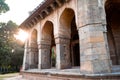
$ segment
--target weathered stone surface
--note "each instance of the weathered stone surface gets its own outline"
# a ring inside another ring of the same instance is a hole
[[[78,24],[80,28],[81,27],[89,24],[96,23],[101,23],[106,24],[105,14],[104,5],[104,0],[96,0],[98,1],[92,0],[78,0],[77,6],[78,8],[78,13],[77,11],[78,15],[78,19],[80,20]]]
[[[40,44],[42,45],[39,44],[39,57],[38,55],[39,59],[38,68],[41,69],[46,69],[51,68],[50,55],[50,45],[44,45]]]
[[[100,79],[105,80],[119,80],[120,78],[119,74],[120,74],[120,73],[116,73],[117,74],[111,73],[107,73],[101,74],[103,73],[99,74],[81,74],[79,71],[79,69],[66,69],[58,71],[58,70],[53,69],[51,70],[47,69],[47,70],[40,71],[36,70],[32,70],[31,72],[27,71],[22,73],[23,74],[23,78],[25,79],[32,80],[102,80]]]
[[[84,27],[80,28],[79,29],[80,43],[81,43],[80,46],[81,46],[80,48],[81,54],[80,52],[81,56],[80,55],[81,63],[81,71],[85,73],[85,72],[88,73],[97,73],[105,71],[106,72],[110,72],[110,64],[109,59],[110,59],[106,49],[107,49],[105,42],[106,41],[104,35],[103,31],[105,31],[105,28],[101,25],[102,28],[100,28],[100,24],[90,24],[92,25],[88,25]],[[103,67],[98,70],[99,69],[95,67],[98,66],[99,66],[99,67],[103,65],[103,63],[105,63],[106,62],[106,65],[108,66],[104,67]],[[88,68],[87,66],[92,66]],[[97,61],[98,61],[98,63],[94,62]],[[104,60],[107,60],[105,62],[104,61]],[[100,44],[101,43],[103,44]],[[95,65],[97,66],[94,66]]]
[[[36,43],[33,43],[31,38],[30,41],[31,43],[27,46],[29,46],[29,61],[30,65],[34,65],[34,59],[38,59],[35,57],[31,57],[35,55],[32,55],[37,52],[37,49],[39,49],[39,54],[38,67],[40,70],[45,69],[51,68],[50,60],[51,54],[51,47],[56,46],[56,69],[61,69],[68,68],[72,67],[71,64],[73,60],[70,58],[74,58],[73,54],[75,54],[78,52],[72,52],[73,50],[72,49],[74,45],[71,44],[77,42],[75,41],[79,41],[80,55],[80,62],[77,60],[80,64],[80,67],[81,73],[88,74],[106,73],[110,73],[111,71],[111,67],[112,63],[117,63],[117,60],[120,64],[120,58],[115,56],[120,56],[120,42],[119,44],[120,39],[120,35],[119,20],[116,18],[119,18],[118,13],[117,14],[113,14],[114,10],[113,12],[111,12],[114,8],[115,4],[112,4],[112,8],[108,13],[106,10],[106,14],[110,13],[111,14],[106,17],[105,13],[105,8],[104,8],[106,0],[58,0],[54,2],[47,6],[44,11],[48,9],[53,10],[53,11],[48,13],[50,14],[46,16],[38,21],[37,26],[35,25],[30,28],[29,32],[32,33],[33,29],[37,29],[38,33],[37,39]],[[36,78],[32,78],[32,80],[41,79],[47,80],[49,78],[48,77],[52,79],[53,80],[67,80],[67,78],[70,80],[77,80],[78,78],[71,78],[65,77],[65,78],[49,76],[46,74],[47,78],[45,77],[40,76],[40,77],[36,76]],[[37,12],[32,16],[36,16],[39,13],[40,16],[42,14],[38,12]],[[106,25],[106,18],[108,18],[108,23],[110,23]],[[109,2],[109,6],[108,5],[107,9],[110,7],[111,8],[111,4]],[[73,38],[72,34],[77,36]],[[78,28],[75,30],[74,26]],[[115,7],[115,10],[119,9]],[[48,22],[50,24],[45,24]],[[79,78],[79,79],[85,80],[81,78]],[[77,32],[78,29],[79,35]],[[27,18],[29,19],[33,19],[31,18]],[[28,23],[29,23],[29,21],[28,19]],[[35,44],[37,43],[38,45]],[[108,46],[109,43],[109,48]]]
[[[70,41],[67,39],[65,39],[59,38],[59,40],[57,44],[56,43],[56,47],[57,57],[56,56],[57,61],[56,65],[57,69],[71,68],[69,67],[71,67],[70,58],[70,49],[69,44],[70,46]],[[57,38],[57,40],[58,40],[58,39]]]

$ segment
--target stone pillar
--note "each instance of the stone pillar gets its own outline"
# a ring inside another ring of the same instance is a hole
[[[71,67],[70,58],[70,39],[61,38],[57,38],[55,39],[56,45],[56,68],[59,69],[70,68]]]
[[[50,46],[51,48],[50,44],[44,44],[44,42],[40,42],[38,45],[39,53],[39,59],[38,68],[41,69],[47,69],[51,68],[51,64],[50,53]],[[47,43],[47,42],[46,41],[46,43]]]
[[[82,8],[78,8],[78,22],[79,20],[78,24],[79,36],[80,41],[79,39],[80,45],[80,55],[81,63],[80,61],[81,65],[80,68],[81,72],[86,74],[87,73],[93,73],[91,74],[100,73],[106,73],[111,72],[110,59],[108,46],[106,34],[107,30],[106,29],[106,19],[104,7],[104,0],[78,0],[78,4],[79,4],[78,7],[80,7],[79,5],[82,4],[83,4]]]
[[[22,69],[23,71],[29,68],[29,64],[28,59],[29,55],[28,57],[29,52],[28,47],[28,40],[26,40],[24,49],[24,53],[23,62]]]
[[[110,65],[110,58],[107,48],[108,50],[108,47],[106,41],[106,35],[105,30],[106,32],[106,26],[104,26],[101,24],[90,24],[92,25],[88,25],[81,28],[79,28],[80,46],[80,53],[81,57],[80,55],[81,66],[80,68],[81,72],[86,73],[102,73],[102,72],[104,73],[111,72]]]
[[[37,68],[38,66],[37,67],[38,63],[38,47],[36,42],[32,42],[31,40],[29,51],[29,62],[30,68]]]

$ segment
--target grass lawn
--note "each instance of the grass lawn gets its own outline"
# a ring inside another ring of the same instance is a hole
[[[19,75],[19,73],[11,73],[7,74],[0,74],[0,80],[4,80],[2,79],[12,77]]]

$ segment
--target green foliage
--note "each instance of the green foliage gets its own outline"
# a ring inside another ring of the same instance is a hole
[[[52,52],[51,56],[52,62],[52,67],[55,67],[56,62],[56,58],[54,50],[56,49],[52,48]]]
[[[5,2],[5,0],[0,0],[0,13],[4,13],[8,11],[9,9],[8,3],[7,5]]]
[[[14,67],[15,67],[15,70],[19,71],[19,69],[22,64],[23,52],[24,54],[23,48],[22,46],[18,44],[14,36],[14,35],[17,31],[17,29],[18,29],[16,24],[14,22],[10,21],[7,22],[9,23],[0,23],[0,27],[1,25],[0,30],[0,69],[1,67],[6,69],[10,69]]]

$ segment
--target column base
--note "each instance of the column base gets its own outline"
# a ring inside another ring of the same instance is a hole
[[[95,60],[93,61],[89,61],[81,62],[81,65],[80,69],[81,73],[88,74],[92,74],[105,73],[111,73],[111,69],[109,64],[109,60]]]

